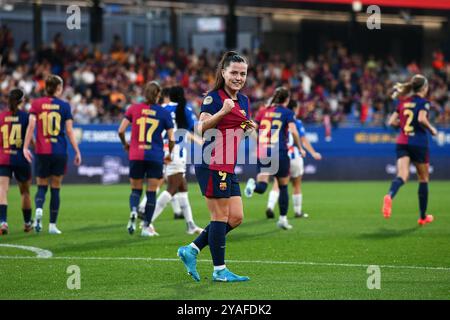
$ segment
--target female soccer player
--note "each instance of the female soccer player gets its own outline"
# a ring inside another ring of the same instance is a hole
[[[181,210],[186,222],[188,234],[200,234],[203,230],[196,225],[193,219],[191,207],[189,201],[187,189],[187,182],[185,176],[186,168],[187,150],[178,143],[174,147],[173,158],[171,162],[165,165],[165,175],[167,178],[167,189],[160,194],[156,202],[156,206],[152,221],[153,223],[164,209],[168,203],[172,201],[173,197],[177,195]],[[170,113],[174,124],[174,133],[177,137],[177,142],[183,135],[183,139],[187,139],[188,131],[193,131],[196,120],[195,115],[191,109],[186,107],[186,100],[184,95],[184,91],[182,87],[176,86],[169,89],[169,95],[171,103],[168,104],[163,108]]]
[[[248,64],[244,58],[235,52],[231,51],[224,54],[217,69],[214,89],[208,93],[203,102],[199,122],[197,128],[200,133],[206,140],[202,148],[202,164],[196,166],[196,175],[202,193],[206,200],[206,204],[211,214],[211,222],[197,238],[190,245],[179,248],[177,253],[184,264],[188,272],[195,281],[200,281],[200,277],[196,269],[196,261],[198,253],[209,244],[214,267],[212,281],[224,281],[228,282],[247,281],[249,277],[236,275],[227,269],[225,263],[225,250],[226,234],[241,224],[243,217],[243,206],[238,181],[234,170],[237,159],[237,153],[240,141],[245,131],[254,129],[255,125],[249,118],[250,107],[248,98],[240,93],[246,81]]]
[[[130,219],[127,228],[130,234],[134,233],[136,227],[137,211],[143,188],[143,180],[147,177],[147,200],[145,211],[144,225],[141,232],[141,236],[150,237],[157,235],[151,225],[152,217],[154,212],[156,200],[156,190],[163,175],[163,161],[169,162],[171,158],[171,153],[174,146],[173,124],[170,113],[157,104],[161,93],[161,87],[157,82],[153,81],[145,85],[144,94],[147,103],[134,104],[127,109],[125,116],[120,125],[118,132],[121,141],[124,147],[125,151],[129,153],[130,169],[130,182],[132,191],[129,199],[130,209]],[[169,154],[166,158],[164,157],[162,132],[166,130],[169,142]],[[125,136],[126,128],[132,124],[131,139],[130,144],[126,141]]]
[[[288,153],[290,160],[290,176],[293,188],[293,193],[292,197],[293,201],[294,213],[296,218],[308,217],[308,215],[302,211],[302,198],[301,184],[304,171],[304,162],[299,150],[294,144],[293,138],[292,134],[289,134]],[[322,158],[321,154],[315,151],[306,136],[306,133],[301,120],[295,118],[295,122],[300,138],[302,144],[315,160],[321,160]],[[279,197],[279,190],[277,180],[275,179],[271,190],[269,196],[266,213],[268,218],[273,218],[274,215],[273,211]],[[296,115],[298,112],[298,102],[294,100],[289,100],[288,109],[292,110]]]
[[[26,112],[19,110],[23,103],[24,93],[19,89],[14,89],[10,91],[8,99],[9,110],[0,113],[0,215],[0,235],[4,235],[8,233],[7,215],[7,197],[10,180],[13,175],[17,180],[22,200],[22,208],[24,223],[24,231],[29,233],[32,229],[30,189],[31,181],[31,166],[26,160],[23,154],[23,142],[28,124],[28,115]]]
[[[74,164],[78,167],[81,163],[81,156],[73,129],[73,120],[69,103],[60,99],[63,89],[63,81],[58,75],[49,75],[45,82],[45,89],[47,96],[34,100],[30,109],[29,124],[26,133],[24,145],[24,156],[31,164],[32,156],[29,147],[34,132],[36,127],[36,172],[38,189],[35,198],[35,231],[40,232],[42,228],[43,207],[50,179],[51,190],[50,209],[50,217],[49,234],[61,234],[61,232],[56,226],[60,204],[60,190],[63,178],[66,171],[67,161],[67,150],[66,131],[70,142],[75,152]]]
[[[429,101],[425,98],[428,92],[428,80],[422,75],[415,75],[409,82],[403,83],[397,83],[394,88],[393,98],[398,99],[397,104],[397,108],[388,121],[389,125],[393,126],[400,127],[400,133],[397,139],[396,154],[397,152],[397,177],[392,181],[390,189],[388,193],[384,198],[382,212],[385,218],[390,218],[392,210],[392,201],[401,186],[406,183],[409,176],[410,161],[416,166],[419,183],[418,195],[419,201],[420,217],[418,221],[418,225],[424,225],[433,221],[433,216],[426,213],[427,209],[428,197],[429,165],[428,130],[433,136],[437,134],[437,130],[431,125],[427,117],[429,111],[430,105]]]
[[[288,155],[288,133],[291,132],[295,143],[304,158],[305,152],[301,145],[298,131],[295,122],[295,116],[293,111],[287,108],[290,98],[289,91],[283,87],[278,87],[275,92],[268,107],[264,108],[255,119],[260,129],[258,137],[258,167],[259,173],[257,177],[257,184],[252,177],[248,181],[245,190],[245,195],[250,198],[254,192],[262,194],[266,191],[269,179],[271,175],[275,176],[278,181],[280,192],[279,199],[280,217],[277,226],[287,231],[292,228],[287,219],[287,215],[289,204],[289,198],[288,189],[290,165],[290,159]],[[272,160],[278,155],[278,168],[273,166],[277,164]]]

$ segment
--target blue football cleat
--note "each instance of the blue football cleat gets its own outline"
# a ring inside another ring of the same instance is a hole
[[[184,264],[187,270],[189,275],[196,281],[200,281],[200,277],[196,269],[197,260],[197,256],[198,254],[197,250],[193,248],[190,246],[184,246],[179,248],[177,254],[178,256]]]
[[[233,273],[229,270],[226,268],[221,270],[213,272],[212,280],[214,281],[223,282],[238,282],[249,281],[250,279],[249,277],[245,276],[240,276]]]

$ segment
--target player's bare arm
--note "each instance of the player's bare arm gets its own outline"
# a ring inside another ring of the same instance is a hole
[[[398,127],[400,124],[398,116],[398,114],[397,112],[393,112],[391,116],[389,117],[388,122],[388,126]]]
[[[126,152],[127,151],[128,153],[129,149],[129,144],[126,140],[125,135],[126,130],[130,124],[130,121],[127,119],[123,119],[118,130],[118,134],[122,144]]]
[[[73,128],[73,120],[70,119],[66,121],[66,125],[67,135],[72,146],[75,152],[74,164],[78,167],[81,163],[82,162],[81,155],[75,136]]]
[[[174,131],[172,127],[171,129],[167,129],[167,134],[169,142],[169,153],[164,160],[165,163],[167,163],[171,162],[172,158],[172,152],[175,145]]]
[[[301,140],[302,144],[305,148],[311,155],[315,160],[321,160],[322,158],[321,154],[317,152],[316,151],[313,147],[309,141],[306,137],[301,137]]]
[[[29,122],[26,133],[25,138],[23,150],[24,155],[28,162],[32,163],[32,155],[30,150],[29,149],[33,136],[36,125],[36,117],[34,114],[30,114],[29,118]]]
[[[424,110],[420,110],[419,112],[418,119],[419,123],[421,124],[428,129],[433,136],[437,135],[437,131],[435,127],[431,125],[431,124],[428,119],[427,114],[428,113]]]

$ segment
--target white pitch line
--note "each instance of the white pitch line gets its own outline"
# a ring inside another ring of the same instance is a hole
[[[0,244],[0,247],[4,247],[13,248],[30,251],[36,253],[36,257],[32,257],[35,258],[51,258],[53,255],[51,251],[38,248],[30,246],[17,245],[13,244]]]
[[[290,265],[322,266],[341,267],[348,267],[367,268],[370,264],[333,263],[317,262],[295,261],[281,261],[259,260],[225,260],[230,263],[267,264]],[[137,257],[63,257],[53,257],[49,260],[112,260],[121,261],[125,260],[134,261],[175,262],[179,262],[180,260],[176,258],[159,258]],[[387,265],[377,265],[381,268],[404,269],[433,270],[450,271],[450,267],[422,266]],[[0,256],[0,259],[42,259],[38,257],[20,256]],[[211,263],[211,260],[203,259],[199,259],[198,262],[206,262]]]

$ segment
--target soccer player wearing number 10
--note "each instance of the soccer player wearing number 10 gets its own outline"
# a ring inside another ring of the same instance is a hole
[[[73,120],[69,103],[60,99],[63,89],[63,81],[58,75],[49,75],[45,82],[45,90],[48,96],[37,99],[33,101],[30,111],[29,122],[25,138],[24,147],[24,156],[31,163],[32,157],[29,147],[32,137],[36,127],[36,172],[38,189],[35,198],[35,231],[40,232],[42,228],[43,207],[50,179],[51,187],[50,210],[50,218],[49,233],[54,234],[61,234],[56,225],[60,204],[60,190],[63,178],[66,171],[67,161],[67,148],[66,133],[75,152],[74,164],[78,167],[81,163],[81,155],[75,137],[73,129]]]
[[[400,133],[397,139],[397,144],[396,148],[397,156],[397,176],[392,182],[389,192],[384,198],[382,212],[385,218],[390,218],[392,209],[392,201],[399,189],[408,180],[410,163],[412,161],[416,168],[419,181],[418,197],[419,199],[420,217],[418,221],[418,225],[424,225],[433,221],[433,215],[426,215],[428,200],[429,162],[428,135],[427,130],[433,135],[437,135],[437,130],[431,125],[427,117],[429,110],[430,103],[425,98],[428,91],[428,81],[423,75],[415,75],[409,82],[403,83],[397,83],[394,88],[393,98],[398,100],[397,109],[391,116],[389,120],[389,125],[400,127]]]
[[[160,97],[162,89],[156,81],[152,81],[145,86],[144,95],[147,103],[134,104],[127,109],[125,116],[120,125],[118,133],[125,150],[129,153],[130,181],[132,191],[129,199],[130,209],[130,219],[127,228],[129,233],[133,234],[136,228],[137,211],[143,188],[143,182],[146,177],[147,181],[147,190],[146,194],[147,200],[145,208],[144,225],[142,229],[141,236],[150,237],[158,235],[151,224],[156,202],[156,191],[159,185],[159,181],[163,176],[163,162],[167,163],[171,161],[172,151],[175,145],[173,128],[174,126],[170,112],[156,104]],[[169,143],[169,155],[164,159],[164,145],[162,136],[163,130],[166,130]],[[126,141],[125,136],[126,128],[132,124],[131,139],[130,144]]]

